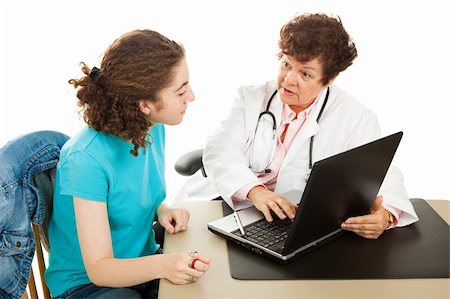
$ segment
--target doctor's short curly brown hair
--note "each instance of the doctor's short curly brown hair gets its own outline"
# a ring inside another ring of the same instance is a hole
[[[162,89],[170,85],[174,77],[174,70],[184,58],[185,54],[183,46],[152,30],[134,30],[123,35],[114,41],[104,53],[100,68],[89,68],[85,63],[81,62],[81,70],[86,75],[79,79],[72,79],[68,81],[77,89],[78,104],[81,108],[81,112],[86,123],[95,130],[115,135],[134,144],[134,149],[130,151],[132,155],[137,156],[139,146],[144,148],[149,144],[147,136],[151,124],[146,115],[140,111],[139,100],[147,100],[155,103],[159,101],[158,94]]]
[[[330,17],[324,14],[303,14],[295,17],[282,27],[280,31],[279,50],[278,57],[280,58],[285,54],[293,57],[299,62],[305,63],[313,59],[318,58],[322,64],[323,70],[322,84],[326,85],[341,72],[351,65],[353,61],[357,56],[357,50],[351,38],[344,28],[339,17]]]

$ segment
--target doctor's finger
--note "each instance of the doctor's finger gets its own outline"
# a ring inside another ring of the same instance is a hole
[[[367,239],[377,239],[382,233],[383,232],[377,231],[354,231],[354,233],[358,235]]]
[[[282,197],[278,203],[278,204],[287,216],[291,219],[295,218],[296,211],[297,207],[297,205],[295,205],[288,200]]]
[[[274,202],[270,202],[269,205],[270,209],[281,219],[286,219],[286,216],[282,209],[277,203],[273,201]]]
[[[374,224],[379,222],[378,216],[375,214],[370,214],[366,215],[353,217],[348,218],[345,222],[347,224]]]
[[[380,231],[380,227],[378,225],[374,224],[359,224],[361,223],[355,224],[347,224],[343,223],[341,228],[352,231],[356,233],[363,232],[368,232],[368,233]]]
[[[271,214],[270,209],[267,205],[263,205],[265,206],[262,206],[260,210],[263,214],[265,218],[268,222],[272,222],[273,220],[273,218]]]

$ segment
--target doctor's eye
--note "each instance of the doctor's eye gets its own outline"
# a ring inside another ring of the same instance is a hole
[[[302,76],[306,79],[311,79],[312,78],[311,74],[310,74],[306,72],[302,72]]]
[[[284,61],[282,61],[282,64],[283,68],[288,69],[290,68],[290,64],[288,62]]]

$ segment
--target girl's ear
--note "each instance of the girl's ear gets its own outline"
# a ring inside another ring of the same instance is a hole
[[[139,100],[139,107],[141,112],[149,116],[150,116],[152,108],[151,106],[151,102],[144,100]]]

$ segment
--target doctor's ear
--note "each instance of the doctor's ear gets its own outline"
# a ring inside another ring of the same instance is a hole
[[[325,87],[328,87],[332,85],[334,81],[337,77],[336,75],[335,77],[330,79],[326,85],[325,83]]]
[[[151,102],[149,101],[143,100],[139,100],[139,108],[141,112],[149,116],[151,113],[152,108],[151,106]]]

